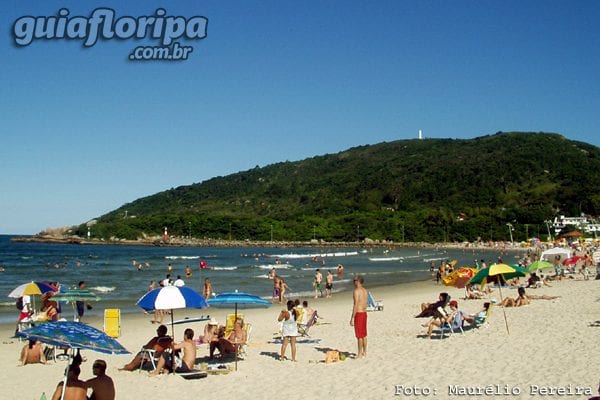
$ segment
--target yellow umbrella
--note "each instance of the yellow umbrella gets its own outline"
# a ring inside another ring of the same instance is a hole
[[[451,286],[459,288],[464,288],[469,280],[476,274],[477,270],[471,267],[460,267],[444,278],[441,282],[446,286]]]

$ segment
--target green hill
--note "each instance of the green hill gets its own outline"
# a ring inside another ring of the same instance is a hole
[[[507,222],[513,223],[515,240],[545,234],[544,221],[560,214],[575,216],[581,213],[598,215],[600,210],[600,149],[592,145],[568,140],[557,133],[497,133],[497,134],[466,140],[441,139],[403,140],[353,148],[336,154],[319,156],[295,162],[283,162],[168,190],[136,200],[98,218],[92,230],[94,237],[135,239],[144,235],[159,236],[167,226],[171,235],[242,240],[308,240],[313,239],[353,241],[366,238],[400,241],[419,241],[508,240]],[[88,228],[83,223],[76,231],[84,237]]]

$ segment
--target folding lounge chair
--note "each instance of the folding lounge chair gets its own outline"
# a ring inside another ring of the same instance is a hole
[[[310,337],[309,332],[310,328],[317,323],[318,315],[316,309],[308,319],[306,324],[298,324],[298,332],[301,336]]]
[[[229,314],[226,319],[225,332],[225,337],[228,337],[234,327],[236,316],[236,314]],[[245,315],[237,313],[237,318],[242,318],[240,319],[244,320],[244,316]]]
[[[460,330],[463,335],[464,333],[463,326],[464,322],[463,313],[459,310],[455,315],[453,319],[451,324],[447,323],[447,322],[443,324],[440,328],[441,333],[440,334],[440,338],[441,340],[444,336],[446,330],[449,330],[451,335],[453,335],[455,330]]]
[[[494,302],[492,301],[488,307],[487,311],[483,317],[477,316],[475,318],[473,327],[475,328],[479,328],[483,326],[487,326],[489,318]]]
[[[368,300],[367,311],[382,311],[384,306],[383,305],[383,300],[375,300],[371,292],[369,290],[368,295]]]
[[[120,337],[120,309],[104,309],[104,320],[103,329],[106,334],[111,337],[116,338]]]
[[[139,368],[139,373],[143,370],[152,370],[156,369],[158,360],[162,353],[152,349],[141,348],[142,357],[142,361]],[[165,349],[164,351],[171,351],[172,338],[168,337],[165,337],[158,340],[157,344],[162,344]]]
[[[239,359],[244,359],[246,355],[246,353],[247,347],[251,337],[252,329],[252,324],[248,323],[244,324],[244,328],[246,331],[246,343],[242,344],[243,345],[238,346],[237,355]]]

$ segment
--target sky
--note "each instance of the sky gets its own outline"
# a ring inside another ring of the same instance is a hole
[[[318,155],[335,153],[357,146],[417,137],[420,129],[424,138],[473,138],[505,131],[558,132],[567,138],[600,146],[600,2],[594,0],[564,1],[350,1],[153,1],[43,1],[9,0],[0,8],[0,93],[0,234],[33,234],[50,227],[76,225],[102,215],[136,199],[168,189],[279,162],[300,160]],[[69,11],[62,19],[76,35],[98,7],[114,9],[114,24],[125,30],[142,17],[158,17],[157,9],[165,9],[164,18],[185,23],[207,18],[206,38],[194,32],[174,39],[177,45],[193,49],[185,61],[131,60],[129,56],[138,46],[160,47],[162,38],[147,29],[145,38],[103,38],[87,48],[83,38],[33,38],[28,46],[16,44],[26,31],[24,17],[58,17],[61,9]]]

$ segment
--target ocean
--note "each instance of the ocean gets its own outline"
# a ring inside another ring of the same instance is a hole
[[[122,313],[140,312],[135,303],[147,290],[151,280],[157,282],[165,278],[171,263],[173,280],[180,274],[187,285],[201,292],[205,277],[211,279],[215,293],[233,291],[248,292],[270,300],[273,284],[268,275],[270,270],[276,267],[277,274],[283,277],[289,288],[288,294],[291,298],[315,296],[312,285],[315,269],[320,268],[325,278],[330,268],[334,273],[338,264],[345,266],[342,280],[335,278],[333,293],[352,289],[352,275],[359,273],[363,275],[368,288],[433,279],[429,270],[432,260],[438,265],[441,260],[458,260],[458,265],[473,265],[474,259],[497,260],[499,256],[509,263],[516,261],[517,253],[502,254],[492,250],[417,248],[403,248],[395,249],[346,247],[268,248],[158,247],[146,246],[55,244],[11,242],[9,235],[0,235],[0,265],[4,270],[0,275],[0,323],[16,322],[18,314],[15,303],[8,295],[18,285],[31,281],[59,282],[64,287],[76,287],[79,281],[86,281],[87,288],[97,293],[100,299],[87,314],[102,315],[104,308],[120,308]],[[185,278],[185,266],[190,266],[192,274],[191,278]],[[71,317],[71,309],[68,305],[62,316]],[[140,270],[134,266],[134,261],[144,267]],[[200,269],[200,262],[206,263],[206,269]]]

